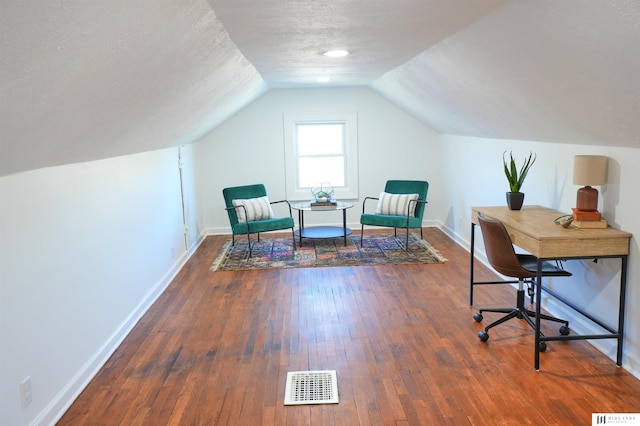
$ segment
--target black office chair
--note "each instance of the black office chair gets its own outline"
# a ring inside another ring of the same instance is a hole
[[[528,283],[530,291],[534,290],[533,283],[536,277],[537,260],[535,256],[527,254],[516,254],[512,242],[506,229],[501,222],[484,216],[478,212],[478,219],[481,229],[487,257],[489,262],[494,269],[501,274],[518,279],[518,286],[516,306],[512,308],[493,308],[481,309],[474,316],[475,321],[479,322],[483,321],[483,312],[506,313],[506,315],[485,327],[485,329],[477,334],[481,341],[487,341],[489,337],[488,330],[513,318],[524,319],[534,329],[535,312],[525,308],[524,303],[525,296],[524,285]],[[541,276],[546,277],[554,276],[569,277],[571,273],[558,267],[552,263],[544,261],[542,265]],[[541,319],[562,323],[559,332],[563,335],[568,335],[570,331],[568,321],[556,318],[548,315],[540,314]],[[546,342],[540,342],[540,351],[546,350]]]

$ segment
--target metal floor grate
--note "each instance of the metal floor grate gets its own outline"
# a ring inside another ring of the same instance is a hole
[[[289,405],[318,404],[329,404],[338,403],[337,375],[335,370],[327,370],[325,371],[308,371],[288,372],[286,384],[284,404]]]

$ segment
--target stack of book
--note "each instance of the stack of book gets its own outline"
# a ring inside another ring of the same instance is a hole
[[[579,228],[607,228],[607,221],[601,218],[601,212],[595,211],[585,211],[572,208],[573,212],[572,216],[573,218],[573,225]]]
[[[320,208],[318,209],[336,207],[337,205],[337,201],[333,199],[329,199],[329,200],[322,201],[314,200],[310,202],[311,209],[312,208]]]

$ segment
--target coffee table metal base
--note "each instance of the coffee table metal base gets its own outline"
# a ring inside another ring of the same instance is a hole
[[[295,235],[301,238],[313,238],[317,239],[336,238],[342,238],[352,234],[352,230],[350,228],[346,228],[346,235],[344,228],[335,226],[315,226],[311,227],[307,227],[295,231]]]
[[[300,246],[302,246],[302,238],[308,238],[324,239],[329,238],[343,238],[345,247],[347,244],[347,236],[351,234],[352,230],[346,227],[346,210],[354,206],[352,202],[346,202],[338,201],[335,206],[319,209],[312,208],[310,203],[295,203],[291,205],[292,209],[298,210],[299,229],[295,231],[295,235],[299,237]],[[342,218],[343,226],[320,226],[304,227],[304,211],[338,211],[342,210]]]

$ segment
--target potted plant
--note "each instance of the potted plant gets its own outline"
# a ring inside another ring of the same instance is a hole
[[[505,157],[506,151],[503,154],[504,171],[508,181],[510,191],[506,193],[507,205],[512,210],[520,210],[524,200],[524,193],[520,192],[523,183],[529,170],[534,163],[537,157],[532,151],[518,170],[511,151],[509,163]]]

